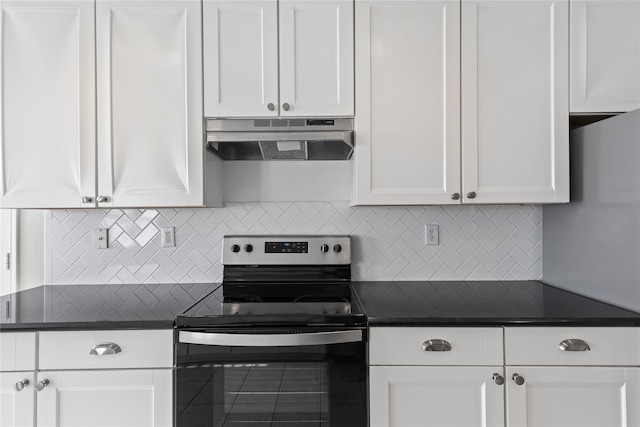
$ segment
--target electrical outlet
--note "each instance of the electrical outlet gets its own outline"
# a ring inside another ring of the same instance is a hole
[[[439,245],[439,226],[437,225],[425,225],[425,244],[428,245]]]
[[[108,247],[108,229],[104,228],[99,228],[94,230],[94,247],[97,249],[107,249]]]
[[[161,233],[161,246],[164,247],[175,247],[175,228],[173,227],[165,227],[160,229]]]

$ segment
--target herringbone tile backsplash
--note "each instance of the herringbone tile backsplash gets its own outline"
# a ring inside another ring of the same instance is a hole
[[[219,282],[222,276],[221,255],[221,238],[226,234],[346,234],[352,235],[352,280],[521,280],[540,279],[542,275],[542,210],[540,206],[390,207],[350,207],[347,202],[297,202],[293,203],[253,203],[231,204],[224,208],[208,209],[52,210],[46,240],[47,262],[45,274],[48,284],[114,284]],[[109,228],[109,249],[93,249],[93,229]],[[159,227],[175,227],[176,248],[161,248]],[[440,229],[440,245],[425,246],[424,227],[428,224],[438,224]]]

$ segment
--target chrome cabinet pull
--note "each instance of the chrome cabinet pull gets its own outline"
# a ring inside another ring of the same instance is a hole
[[[591,349],[589,345],[584,341],[580,339],[565,339],[558,345],[558,349],[562,351],[590,351]]]
[[[285,102],[282,106],[282,107],[284,110],[285,111],[289,111],[290,108],[290,104],[286,103]]]
[[[512,380],[518,385],[523,385],[525,382],[525,378],[516,373],[514,373],[512,377]]]
[[[459,200],[460,198],[460,193],[454,193],[451,195],[451,199],[454,200]]]
[[[109,201],[109,198],[106,196],[98,196],[97,201],[99,203],[105,203]]]
[[[267,107],[269,111],[274,111],[275,109],[275,105],[273,103],[269,103],[268,102]]]
[[[35,387],[38,392],[42,391],[45,387],[49,385],[50,383],[48,379],[45,379],[38,382],[36,382]]]
[[[117,344],[113,343],[100,343],[92,347],[89,354],[92,355],[102,356],[105,355],[113,355],[121,352],[122,351],[121,347]]]
[[[472,192],[474,191],[467,193],[467,197],[470,199],[472,199],[476,198],[477,195],[476,192]]]
[[[504,377],[497,373],[494,373],[492,377],[492,380],[498,385],[503,385],[504,383]]]
[[[85,204],[92,203],[93,203],[93,198],[88,196],[83,196],[81,200],[83,201],[81,202]]]
[[[452,347],[451,347],[450,343],[445,340],[441,339],[431,339],[433,340],[428,340],[423,343],[422,346],[423,351],[451,351]]]
[[[30,383],[31,382],[27,379],[24,379],[15,383],[15,390],[19,392],[23,390],[26,385],[27,387]]]

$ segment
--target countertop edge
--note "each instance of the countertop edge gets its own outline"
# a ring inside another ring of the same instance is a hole
[[[7,332],[47,331],[69,331],[92,330],[140,330],[163,329],[174,329],[175,324],[173,318],[172,320],[136,321],[119,321],[63,322],[29,323],[20,323],[0,325],[0,333]]]
[[[542,320],[538,319],[497,319],[493,320],[489,319],[438,319],[430,318],[426,319],[382,318],[369,317],[367,326],[370,327],[533,327],[537,326],[548,327],[640,327],[640,318],[610,318],[588,319],[546,319]]]

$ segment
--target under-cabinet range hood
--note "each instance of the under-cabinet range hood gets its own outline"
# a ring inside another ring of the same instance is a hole
[[[318,119],[304,118],[280,118],[276,119],[206,119],[206,150],[225,160],[349,160],[353,151],[353,119],[337,118],[322,118]]]

